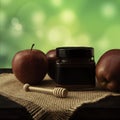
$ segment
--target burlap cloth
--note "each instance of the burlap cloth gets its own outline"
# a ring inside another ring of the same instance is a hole
[[[95,102],[107,96],[114,95],[120,95],[111,92],[99,90],[89,90],[69,91],[68,97],[66,98],[58,98],[54,96],[47,94],[40,93],[34,92],[25,92],[23,89],[23,84],[17,80],[15,76],[12,74],[0,74],[0,94],[1,94],[20,104],[25,107],[32,116],[34,120],[68,120],[70,117],[82,104],[87,103]],[[55,83],[51,80],[44,80],[42,84],[41,83],[41,87],[51,88],[55,87]]]

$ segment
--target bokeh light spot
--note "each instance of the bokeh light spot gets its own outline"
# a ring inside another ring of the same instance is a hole
[[[10,31],[11,35],[15,36],[13,37],[18,37],[22,35],[23,31],[23,27],[21,23],[20,23],[18,18],[14,18],[11,20],[11,24]]]
[[[69,37],[70,39],[70,32],[66,27],[62,26],[56,26],[52,28],[51,28],[48,33],[48,40],[52,43],[56,45],[59,44],[63,44]]]
[[[104,17],[108,18],[112,18],[116,15],[117,11],[116,6],[115,5],[111,3],[108,3],[101,6],[101,12]]]
[[[60,14],[60,18],[63,23],[68,24],[74,23],[74,22],[76,18],[75,13],[71,10],[66,10],[62,11],[62,13]]]
[[[0,4],[5,6],[10,4],[12,1],[13,0],[0,0]]]
[[[32,22],[34,26],[35,24],[35,27],[40,27],[41,24],[42,26],[45,20],[46,16],[44,13],[45,12],[39,11],[35,11],[37,12],[33,12],[32,16],[31,20],[32,18]]]
[[[52,4],[55,6],[60,6],[62,4],[62,0],[51,0]]]

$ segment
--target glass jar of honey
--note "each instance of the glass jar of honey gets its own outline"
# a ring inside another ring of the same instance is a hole
[[[94,52],[94,48],[90,47],[60,47],[56,48],[56,54],[57,58],[56,65],[56,77],[55,82],[60,85],[71,86],[80,86],[91,87],[95,86],[95,69]]]

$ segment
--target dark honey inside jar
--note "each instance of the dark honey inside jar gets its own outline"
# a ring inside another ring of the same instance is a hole
[[[94,49],[91,47],[59,47],[57,48],[56,49],[57,60],[56,63],[56,77],[55,82],[60,85],[79,86],[89,86],[87,87],[95,86],[95,70],[94,53]]]

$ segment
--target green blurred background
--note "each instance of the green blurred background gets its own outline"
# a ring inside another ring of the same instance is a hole
[[[110,49],[116,48],[120,48],[120,0],[0,0],[0,67],[4,68],[11,67],[11,61],[16,52],[25,49],[29,49],[34,42],[35,44],[35,49],[39,49],[45,52],[45,53],[49,50],[61,46],[87,46],[94,47],[95,55],[95,61],[97,62],[100,56],[106,51]]]

